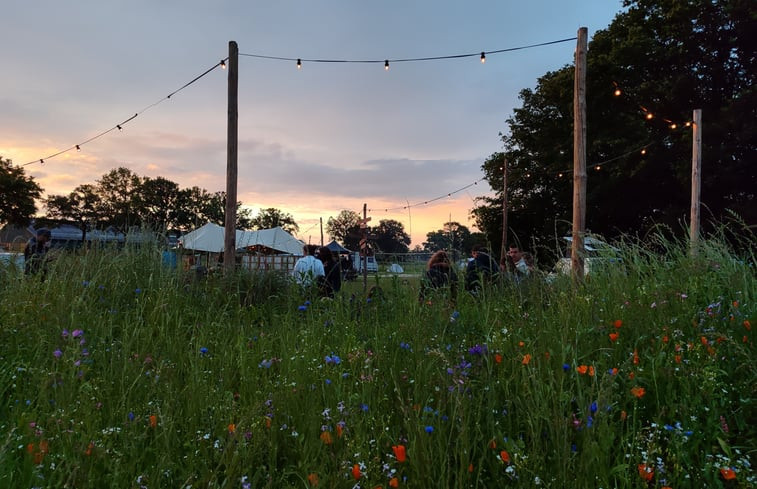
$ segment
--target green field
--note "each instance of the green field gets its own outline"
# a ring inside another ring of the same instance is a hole
[[[361,281],[349,283],[334,301],[308,297],[279,276],[242,274],[201,278],[162,267],[158,250],[101,250],[58,256],[44,281],[0,268],[0,389],[0,488],[126,488],[391,487],[686,488],[755,487],[755,385],[755,256],[736,253],[720,240],[706,241],[694,259],[682,243],[660,242],[654,252],[632,243],[621,247],[622,262],[576,285],[564,276],[549,284],[537,277],[520,285],[501,283],[476,298],[461,292],[454,306],[442,295],[424,304],[417,300],[418,279],[369,276],[369,285],[379,285],[382,292],[366,298]]]

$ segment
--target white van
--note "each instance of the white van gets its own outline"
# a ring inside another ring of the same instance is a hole
[[[584,260],[584,274],[589,275],[592,269],[597,270],[609,264],[614,264],[623,261],[618,256],[618,249],[594,237],[588,236],[584,238],[585,259]],[[563,238],[567,243],[564,257],[559,260],[556,265],[556,271],[563,274],[570,275],[572,268],[571,256],[572,236],[567,236]]]
[[[350,256],[352,263],[353,267],[357,274],[361,274],[364,261],[359,252],[353,252]],[[374,256],[367,256],[367,265],[366,267],[368,272],[378,272],[378,266]]]

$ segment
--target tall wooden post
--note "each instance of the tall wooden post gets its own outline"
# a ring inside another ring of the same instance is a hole
[[[571,253],[572,275],[575,281],[583,280],[584,274],[584,243],[586,200],[586,183],[587,179],[586,168],[586,80],[587,54],[587,27],[581,27],[578,31],[575,58],[574,100],[574,159],[573,182],[574,187],[573,200],[572,244]]]
[[[237,185],[238,167],[237,159],[238,139],[238,47],[236,41],[229,41],[229,56],[227,124],[227,165],[225,223],[224,250],[224,268],[226,272],[232,272],[235,267],[236,241],[235,243],[236,223]]]
[[[500,263],[505,263],[505,260],[507,248],[507,242],[506,238],[507,234],[507,161],[503,157],[503,190],[502,188],[503,195],[502,218],[502,240],[500,258]]]
[[[362,229],[361,250],[361,254],[360,258],[362,263],[363,281],[364,294],[367,289],[367,266],[368,260],[367,229],[367,224],[368,220],[367,215],[367,203],[364,203],[363,210],[363,220],[361,224]]]
[[[320,222],[320,244],[322,248],[324,245],[323,223],[323,221],[322,217],[319,218]]]
[[[696,256],[699,240],[700,212],[701,169],[701,149],[702,135],[701,131],[702,117],[702,112],[700,108],[693,111],[693,128],[692,137],[693,141],[692,156],[691,195],[690,228],[690,252],[691,256]]]

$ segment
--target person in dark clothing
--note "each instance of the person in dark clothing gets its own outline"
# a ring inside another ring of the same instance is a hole
[[[465,283],[466,290],[475,294],[483,285],[494,283],[499,276],[500,267],[496,261],[490,256],[487,248],[479,245],[475,245],[472,250],[473,259],[469,262],[466,270]]]
[[[41,276],[44,281],[47,265],[47,253],[51,236],[50,230],[45,228],[40,228],[36,233],[36,237],[30,238],[24,249],[24,268],[25,274],[30,275],[41,272]]]
[[[341,275],[340,264],[335,260],[331,251],[328,247],[323,246],[318,249],[317,256],[323,264],[325,275],[319,283],[319,288],[322,296],[333,298],[337,292],[341,289]]]
[[[442,292],[449,295],[450,304],[454,306],[456,302],[457,292],[458,278],[446,252],[441,250],[434,253],[428,261],[425,274],[421,280],[419,296],[419,301],[424,302],[429,301],[432,296],[437,293]]]

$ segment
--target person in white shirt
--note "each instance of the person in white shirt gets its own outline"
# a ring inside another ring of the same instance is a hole
[[[305,245],[303,248],[303,257],[298,259],[292,272],[292,275],[297,283],[304,287],[310,286],[317,282],[318,277],[324,277],[325,273],[322,261],[314,256],[317,246],[313,245]]]

